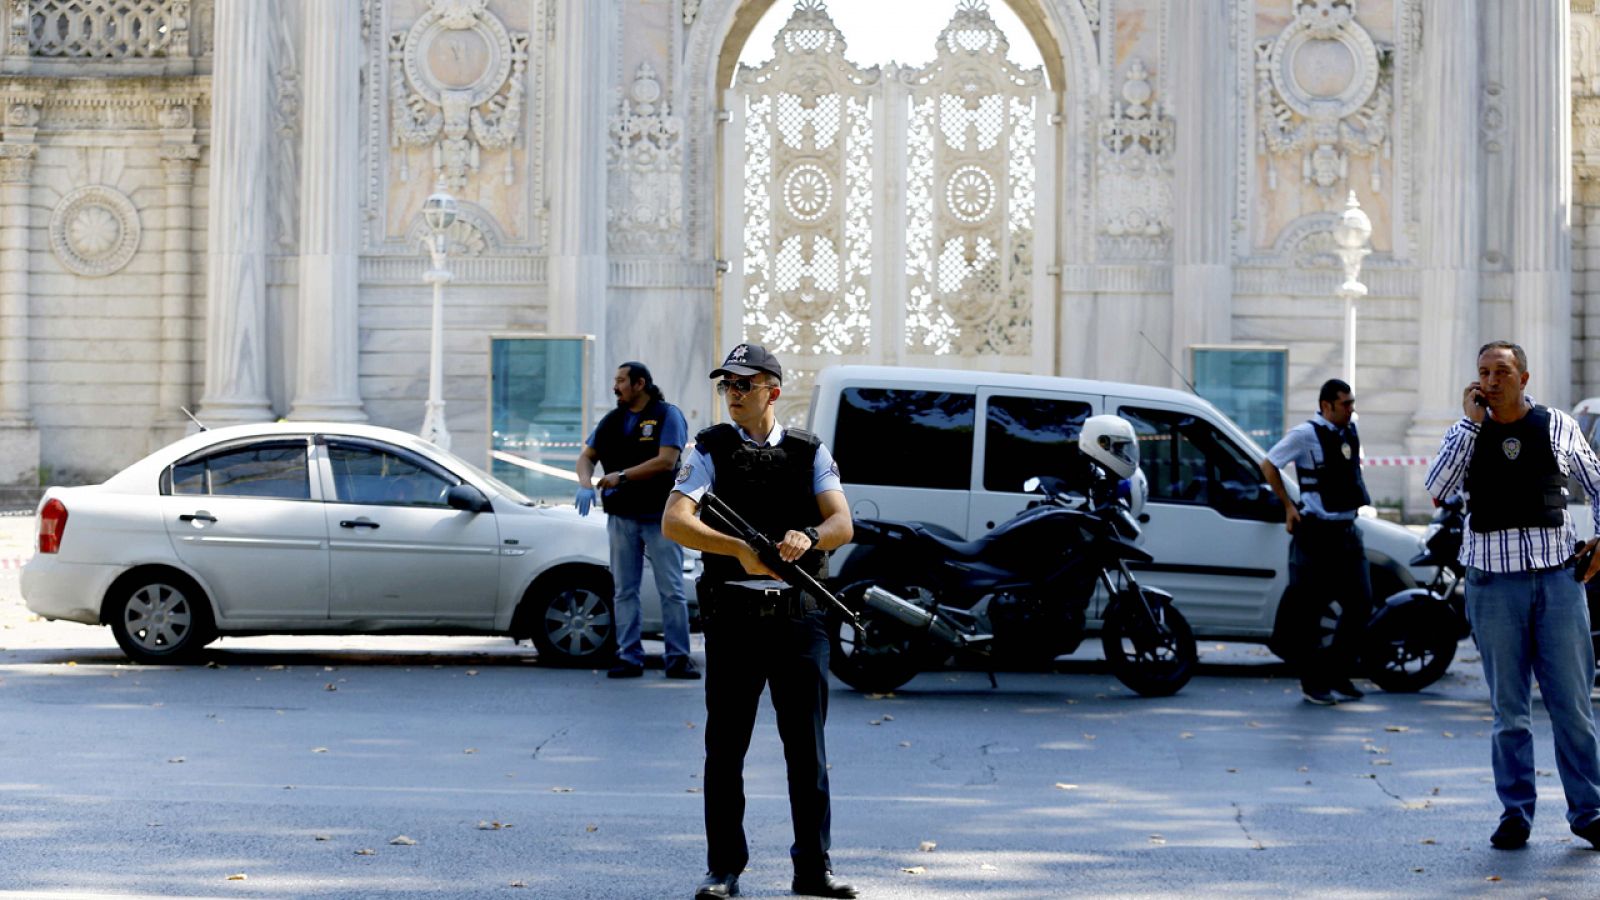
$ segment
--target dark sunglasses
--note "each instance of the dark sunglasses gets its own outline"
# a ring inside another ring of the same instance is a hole
[[[742,396],[747,395],[757,388],[769,388],[773,385],[759,384],[753,383],[751,379],[747,377],[735,379],[722,379],[717,382],[716,389],[719,395],[726,395],[731,391]]]

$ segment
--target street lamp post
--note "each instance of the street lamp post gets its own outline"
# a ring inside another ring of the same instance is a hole
[[[1368,243],[1372,230],[1371,221],[1361,208],[1355,192],[1351,190],[1348,195],[1346,206],[1333,230],[1333,235],[1344,274],[1344,280],[1336,292],[1344,301],[1344,377],[1355,391],[1356,346],[1357,342],[1357,299],[1367,295],[1367,287],[1358,279],[1363,259],[1371,252]]]
[[[442,306],[444,284],[454,278],[447,267],[448,239],[446,232],[457,218],[457,201],[441,189],[428,197],[423,206],[423,217],[431,232],[430,252],[431,265],[422,278],[433,287],[429,371],[429,392],[420,435],[446,451],[451,447],[451,438],[446,425],[442,392],[442,367],[443,345]]]

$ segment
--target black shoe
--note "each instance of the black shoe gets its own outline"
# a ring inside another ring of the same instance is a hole
[[[665,675],[668,679],[698,680],[702,677],[700,672],[692,661],[686,657],[675,660],[666,666]]]
[[[837,898],[856,898],[859,892],[855,886],[837,879],[831,871],[824,871],[804,876],[796,875],[791,886],[793,893],[798,895]]]
[[[1349,701],[1358,701],[1366,695],[1349,680],[1345,679],[1334,683],[1330,686],[1333,693],[1337,695],[1339,699]]]
[[[1600,818],[1586,826],[1579,828],[1573,828],[1572,832],[1576,835],[1590,842],[1593,849],[1600,850]]]
[[[724,874],[708,873],[706,877],[699,885],[694,896],[695,900],[718,900],[738,895],[738,874]]]
[[[642,665],[626,663],[619,663],[608,670],[607,677],[612,679],[631,678],[642,677],[644,669]]]
[[[1302,695],[1305,702],[1322,706],[1331,706],[1336,704],[1336,699],[1327,689],[1302,686]]]
[[[1522,849],[1527,843],[1531,830],[1529,822],[1518,816],[1510,816],[1502,820],[1490,839],[1491,844],[1495,849],[1508,850]],[[1600,831],[1600,826],[1591,826],[1592,830]]]

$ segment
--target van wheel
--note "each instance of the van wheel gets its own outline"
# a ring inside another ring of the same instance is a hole
[[[202,591],[191,579],[172,571],[151,570],[147,573],[126,579],[114,589],[104,615],[119,646],[135,662],[149,664],[185,663],[193,661],[203,647],[216,637],[207,601]]]

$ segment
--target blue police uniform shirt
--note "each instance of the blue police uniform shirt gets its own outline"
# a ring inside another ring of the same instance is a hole
[[[663,402],[665,410],[664,420],[660,426],[661,430],[660,445],[664,447],[673,447],[681,450],[687,443],[687,423],[681,412],[675,405]],[[641,414],[629,410],[624,413],[623,424],[623,432],[629,434],[634,432]],[[585,442],[590,448],[595,448],[599,425],[597,424],[588,436]]]
[[[1298,473],[1321,466],[1322,458],[1322,448],[1311,420],[1299,424],[1290,429],[1279,442],[1268,451],[1267,459],[1280,470],[1290,464],[1294,464]],[[1359,513],[1355,510],[1330,514],[1323,506],[1320,491],[1301,492],[1301,508],[1302,514],[1330,520],[1354,520]],[[1334,429],[1333,425],[1318,413],[1312,419],[1323,427]]]
[[[688,455],[678,470],[674,491],[683,494],[698,503],[702,495],[715,483],[715,470],[710,456],[697,446]],[[828,491],[842,491],[838,467],[826,445],[818,444],[813,465],[813,493],[818,494]],[[781,425],[776,425],[763,445],[776,446],[780,444],[786,431]],[[741,427],[734,425],[740,437],[747,444],[762,444],[754,439]]]

